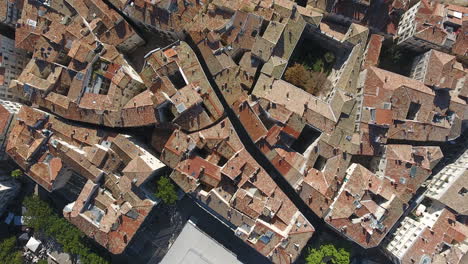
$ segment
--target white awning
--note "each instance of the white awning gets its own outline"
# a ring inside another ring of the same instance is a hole
[[[28,249],[34,252],[36,252],[37,248],[40,246],[41,242],[38,240],[37,240],[33,237],[31,237],[27,243],[26,246]]]

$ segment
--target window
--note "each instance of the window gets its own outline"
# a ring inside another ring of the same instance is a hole
[[[376,119],[376,110],[374,109],[370,109],[370,115],[371,121],[375,121]]]
[[[421,107],[421,104],[413,102],[410,103],[410,104],[406,118],[406,119],[410,120],[414,120],[416,118],[419,111]]]

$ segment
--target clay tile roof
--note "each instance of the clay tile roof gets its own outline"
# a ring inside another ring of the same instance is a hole
[[[429,65],[426,71],[424,83],[428,85],[434,85],[440,88],[444,88],[455,89],[460,79],[465,78],[466,74],[462,65],[456,61],[454,56],[441,52],[434,50],[430,50]]]
[[[195,156],[181,162],[176,168],[178,170],[194,178],[199,178],[203,171],[203,174],[208,176],[219,180],[221,179],[220,168],[213,164],[198,156]]]
[[[397,144],[399,145],[387,145],[387,159],[394,160],[399,160],[405,162],[413,162],[412,152],[413,148],[411,145],[403,145]]]
[[[54,158],[48,163],[44,163],[40,161],[37,163],[33,164],[27,172],[27,173],[32,179],[40,184],[44,188],[49,191],[49,192],[53,190],[53,184],[58,173],[62,167],[62,161],[58,158]],[[45,153],[40,160],[43,160],[46,156],[51,154]]]
[[[382,109],[378,108],[380,109],[376,109],[376,121],[375,119],[376,124],[383,125],[389,125],[393,123],[393,114],[392,110],[388,109]]]
[[[375,67],[370,67],[367,78],[365,88],[365,94],[377,94],[377,88],[381,87],[385,89],[393,91],[403,86],[431,95],[435,95],[433,91],[422,83],[416,80],[388,71]]]
[[[241,174],[245,165],[248,160],[248,155],[245,149],[242,150],[231,157],[223,167],[221,171],[222,173],[231,179],[234,180]]]
[[[314,113],[316,113],[330,120],[335,121],[336,119],[330,105],[316,97],[293,85],[282,80],[274,80],[271,86],[268,86],[268,81],[263,78],[262,82],[259,81],[255,87],[253,93],[255,96],[262,97],[274,103],[284,105],[286,109],[298,114],[299,116],[303,116],[305,111],[309,110]]]
[[[319,26],[321,31],[325,34],[334,38],[339,41],[342,41],[344,38],[347,31],[347,28],[344,27],[340,25],[332,23],[329,23],[321,22]]]
[[[279,138],[278,137],[282,129],[280,126],[276,125],[274,125],[269,131],[268,129],[268,133],[266,137],[266,141],[272,146],[277,142]]]
[[[448,34],[442,29],[436,26],[431,26],[423,29],[415,34],[416,37],[426,40],[426,41],[434,43],[440,45],[444,45],[446,39]]]
[[[367,50],[364,67],[373,66],[377,66],[379,61],[379,58],[383,41],[384,40],[383,36],[375,34],[372,34],[370,38]]]
[[[34,109],[27,106],[22,106],[20,110],[17,115],[17,118],[22,121],[27,125],[30,126],[34,126],[38,121],[39,120],[45,120],[47,116],[47,114],[46,113],[39,110]]]
[[[267,196],[269,197],[274,193],[277,188],[275,183],[271,178],[264,170],[260,169],[257,173],[250,177],[249,181]]]
[[[80,103],[79,107],[83,109],[106,110],[112,105],[112,102],[110,98],[106,95],[90,93],[84,93],[80,101]]]
[[[236,103],[233,107],[238,114],[240,120],[246,129],[250,137],[251,137],[254,143],[261,139],[265,137],[267,133],[267,130],[257,115],[253,111],[248,102],[244,101],[245,102],[240,102]]]
[[[169,58],[173,57],[177,55],[177,51],[175,49],[171,48],[168,49],[163,52],[166,57]]]

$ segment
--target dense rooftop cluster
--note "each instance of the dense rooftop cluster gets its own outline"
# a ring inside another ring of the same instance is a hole
[[[163,163],[137,143],[129,136],[92,129],[70,124],[60,118],[45,113],[39,110],[23,106],[17,116],[17,121],[10,135],[6,151],[10,156],[26,173],[31,178],[49,192],[63,188],[67,190],[67,199],[70,203],[64,209],[64,216],[84,232],[110,251],[115,254],[121,254],[157,201],[142,185],[164,167]]]
[[[431,2],[394,0],[378,4],[365,1],[215,0],[211,1],[179,0],[143,1],[135,0],[25,1],[16,31],[16,47],[30,52],[33,57],[9,87],[25,105],[11,122],[1,123],[7,153],[32,179],[48,191],[65,191],[69,203],[63,210],[64,217],[114,254],[121,254],[158,201],[145,186],[166,166],[172,170],[170,177],[181,189],[233,230],[237,236],[274,263],[294,263],[315,232],[313,224],[289,197],[296,196],[316,215],[335,231],[364,248],[372,248],[383,244],[391,259],[397,263],[419,263],[427,258],[442,261],[448,257],[457,264],[466,248],[458,245],[468,238],[463,197],[451,198],[456,192],[465,196],[466,160],[456,176],[446,180],[434,175],[424,196],[434,202],[418,211],[423,220],[416,224],[406,216],[397,232],[399,221],[413,206],[415,196],[444,155],[440,147],[442,143],[457,139],[466,131],[468,117],[467,42],[468,8]],[[296,64],[324,79],[323,88],[313,94],[285,79],[285,73]],[[380,63],[387,50],[396,48],[415,52],[409,72],[404,76],[386,69]],[[138,138],[121,134],[137,127],[144,127],[146,144],[139,143]],[[252,154],[252,147],[265,156],[276,172],[268,171],[259,159]],[[273,177],[280,174],[296,193],[286,193]],[[453,251],[442,250],[443,240]],[[391,241],[406,238],[409,243]],[[311,54],[315,50],[328,56]],[[382,242],[390,232],[390,241]]]
[[[382,41],[381,37],[373,34],[367,47],[368,28],[352,23],[347,28],[330,20],[321,21],[321,15],[297,6],[287,1],[276,1],[271,7],[271,17],[264,17],[266,26],[258,35],[252,33],[258,29],[249,25],[253,15],[244,16],[242,11],[230,9],[220,4],[204,15],[206,22],[200,24],[202,30],[191,29],[190,35],[198,46],[224,96],[235,112],[256,145],[299,194],[312,210],[345,235],[366,248],[377,246],[402,214],[414,193],[430,174],[431,170],[444,155],[437,146],[413,147],[411,143],[417,141],[444,141],[456,138],[461,134],[467,110],[466,100],[458,96],[465,85],[466,71],[453,56],[431,49],[427,54],[443,54],[444,58],[437,63],[415,59],[414,69],[424,67],[424,80],[399,75],[377,67]],[[312,39],[337,54],[337,59],[329,78],[333,88],[325,94],[314,96],[281,79],[295,49],[306,39]],[[208,28],[212,21],[225,21],[223,26]],[[407,144],[386,144],[390,140],[399,140]],[[251,77],[259,72],[259,76],[254,85]],[[445,68],[448,74],[440,74],[439,68]],[[236,31],[235,23],[239,24],[240,31]],[[226,18],[226,12],[232,14],[230,18]],[[240,40],[248,37],[250,41]]]
[[[174,170],[170,177],[181,187],[184,192],[192,194],[223,219],[234,229],[237,236],[244,240],[262,254],[266,256],[276,263],[291,262],[295,260],[314,232],[314,228],[309,222],[274,182],[268,174],[245,149],[228,119],[224,119],[212,127],[190,134],[186,134],[179,130],[175,130],[167,141],[161,152],[161,158],[167,164],[174,165]]]

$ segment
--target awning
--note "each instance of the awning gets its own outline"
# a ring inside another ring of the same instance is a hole
[[[40,245],[42,243],[38,240],[37,240],[33,237],[31,237],[27,243],[26,246],[28,249],[34,252],[36,252],[36,251]]]

